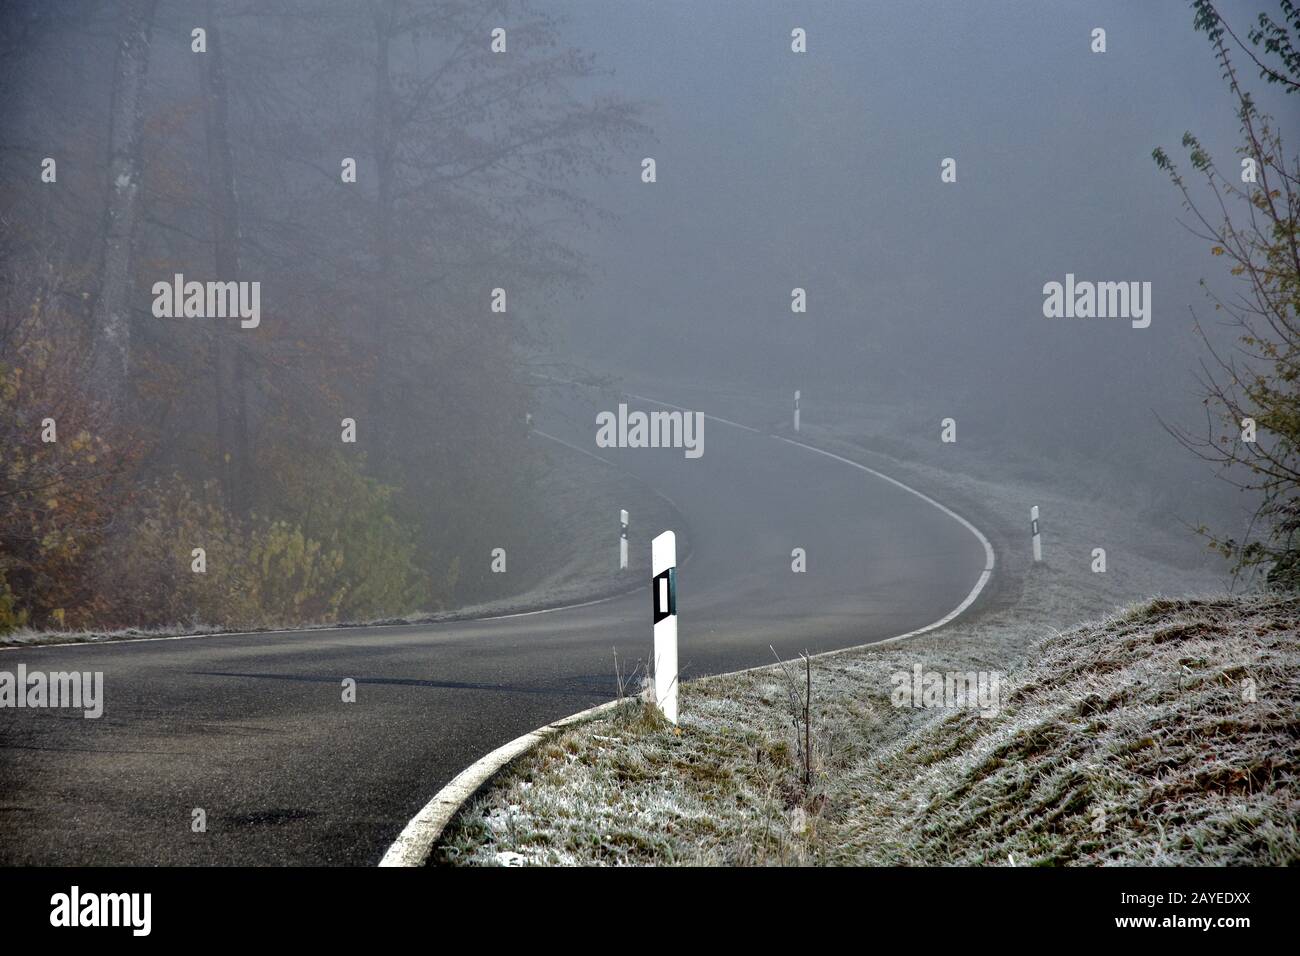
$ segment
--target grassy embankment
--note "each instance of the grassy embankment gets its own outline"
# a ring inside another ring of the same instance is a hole
[[[440,852],[440,862],[579,864],[697,863],[938,864],[1282,864],[1300,861],[1296,776],[1300,763],[1300,597],[1257,596],[1154,602],[1032,642],[1026,662],[1004,677],[998,714],[984,717],[971,709],[894,707],[891,676],[923,661],[926,670],[969,670],[979,663],[927,635],[914,644],[850,652],[813,660],[813,783],[805,787],[789,680],[776,668],[684,684],[680,734],[631,699],[614,716],[570,730],[525,758],[464,818]]]
[[[813,783],[806,787],[787,675],[777,667],[683,683],[681,734],[663,727],[639,702],[630,701],[613,717],[574,728],[516,763],[452,827],[435,859],[441,863],[728,863],[923,864],[962,863],[1277,863],[1300,858],[1295,783],[1300,722],[1300,650],[1297,646],[1297,601],[1264,596],[1152,602],[1150,594],[1221,594],[1225,580],[1180,526],[1134,519],[1136,502],[1091,493],[1073,469],[1058,481],[1010,470],[994,453],[946,468],[936,451],[891,458],[889,417],[876,409],[881,427],[805,427],[804,439],[859,459],[942,498],[978,524],[994,541],[999,561],[993,587],[974,613],[943,629],[899,643],[816,658],[812,664]],[[982,717],[966,709],[896,707],[892,676],[920,665],[925,672],[998,672],[1002,706],[996,716]],[[1046,562],[1032,566],[1025,531],[1029,503],[1043,506]],[[1092,572],[1094,547],[1107,548],[1107,572]],[[870,409],[854,407],[842,419],[868,423]]]

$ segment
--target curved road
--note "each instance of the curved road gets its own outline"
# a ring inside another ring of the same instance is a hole
[[[103,671],[106,713],[93,721],[72,710],[0,710],[0,864],[373,864],[434,791],[478,757],[521,733],[614,696],[613,648],[622,660],[645,658],[650,645],[649,594],[642,592],[584,607],[483,621],[70,646],[0,651],[0,670]],[[596,407],[569,397],[538,416],[538,426],[643,477],[679,506],[694,550],[679,574],[680,656],[683,678],[771,662],[770,644],[784,657],[876,641],[931,625],[962,604],[986,570],[985,546],[969,528],[918,496],[852,466],[771,436],[708,419],[702,458],[690,460],[677,449],[596,450],[594,443]],[[358,702],[341,704],[340,681],[349,676],[358,682]],[[632,548],[645,548],[658,529],[637,528],[633,517]],[[791,573],[791,549],[807,550],[808,572]],[[206,810],[207,833],[190,832],[193,809]],[[655,409],[649,401],[627,399],[631,408]]]

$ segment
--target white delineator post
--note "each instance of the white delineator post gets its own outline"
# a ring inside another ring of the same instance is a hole
[[[1042,558],[1042,552],[1041,539],[1039,527],[1039,506],[1031,506],[1031,528],[1033,555],[1034,562],[1041,562]]]
[[[628,566],[628,520],[629,518],[627,510],[620,510],[620,569],[626,569]]]
[[[801,395],[800,390],[796,390],[794,394],[793,427],[795,432],[800,432],[800,399]]]
[[[677,616],[675,586],[676,559],[675,534],[671,531],[665,531],[652,540],[652,584],[654,647],[654,687],[656,703],[668,721],[677,725],[678,679]]]

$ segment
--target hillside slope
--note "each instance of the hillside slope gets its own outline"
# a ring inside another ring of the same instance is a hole
[[[441,849],[440,862],[490,864],[803,863],[863,865],[1032,864],[1278,865],[1300,861],[1300,798],[1296,780],[1300,758],[1300,598],[1256,595],[1147,602],[1115,617],[1039,638],[999,681],[996,707],[898,706],[897,689],[913,671],[980,671],[980,657],[947,656],[936,638],[819,658],[812,662],[813,783],[804,785],[792,695],[805,681],[800,664],[794,682],[778,667],[684,684],[681,731],[675,734],[636,700],[608,719],[577,727],[524,758],[465,816]]]

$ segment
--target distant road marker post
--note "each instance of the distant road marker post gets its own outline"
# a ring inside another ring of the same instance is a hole
[[[1034,562],[1042,562],[1042,552],[1041,539],[1039,525],[1039,507],[1035,505],[1031,507],[1031,528],[1033,555]]]
[[[665,531],[652,540],[652,580],[654,667],[654,686],[656,703],[668,721],[676,726],[678,711],[678,666],[676,588],[676,549],[674,531]]]
[[[620,510],[620,570],[628,568],[628,526],[629,516],[627,510]]]
[[[795,390],[794,395],[793,426],[795,433],[800,432],[800,400],[801,394],[800,390]]]

